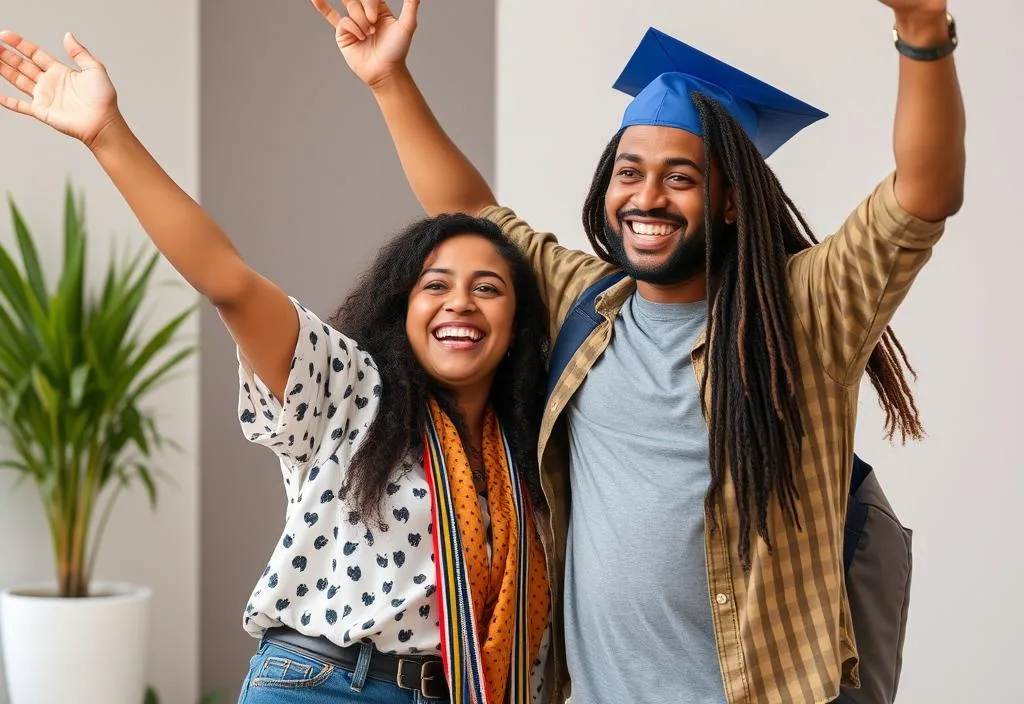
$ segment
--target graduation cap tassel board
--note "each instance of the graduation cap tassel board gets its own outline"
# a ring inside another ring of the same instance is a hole
[[[825,117],[826,113],[652,27],[646,33],[613,87],[633,97],[624,114],[621,129],[637,124],[674,127],[702,137],[700,117],[689,94],[695,91],[718,101],[738,122],[765,158],[807,126]]]

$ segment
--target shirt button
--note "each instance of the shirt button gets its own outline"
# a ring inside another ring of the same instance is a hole
[[[716,600],[719,605],[723,605],[727,604],[729,599],[727,595],[723,593],[719,593],[716,597]]]

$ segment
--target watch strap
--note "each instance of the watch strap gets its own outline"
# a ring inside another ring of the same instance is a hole
[[[952,54],[958,45],[958,38],[956,33],[955,22],[951,15],[946,14],[949,28],[949,37],[944,44],[934,47],[918,47],[908,44],[900,38],[897,29],[893,28],[894,45],[899,53],[913,60],[920,61],[936,61]]]

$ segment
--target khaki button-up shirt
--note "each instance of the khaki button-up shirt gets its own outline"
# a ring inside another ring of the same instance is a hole
[[[727,472],[722,497],[714,508],[720,530],[705,535],[709,593],[723,685],[729,704],[825,703],[838,696],[840,682],[858,682],[858,660],[843,572],[843,530],[851,469],[858,393],[868,358],[944,230],[944,222],[928,223],[902,210],[894,195],[895,174],[889,174],[830,237],[790,258],[787,270],[795,343],[801,372],[800,396],[804,428],[801,471],[795,475],[802,531],[784,519],[776,501],[771,504],[767,521],[775,551],[770,555],[761,540],[753,540],[750,572],[741,568],[736,539],[739,528],[734,489]],[[562,701],[570,692],[565,663],[562,596],[570,498],[565,408],[611,340],[614,320],[636,283],[627,277],[597,298],[597,310],[605,319],[580,347],[557,382],[542,421],[538,448],[545,501],[538,518],[549,570],[555,627],[550,667],[555,701]],[[550,312],[552,340],[575,300],[587,287],[615,269],[595,256],[562,247],[552,234],[536,232],[508,208],[488,207],[480,215],[494,222],[523,249],[532,264]],[[697,378],[703,374],[707,349],[702,335],[691,352]],[[637,523],[643,522],[643,509],[638,507]]]

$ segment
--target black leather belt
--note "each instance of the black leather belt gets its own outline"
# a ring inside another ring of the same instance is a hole
[[[387,654],[374,649],[370,658],[367,676],[380,681],[397,684],[402,689],[418,691],[427,699],[448,699],[449,692],[441,659],[418,656],[400,656]],[[341,647],[323,637],[307,636],[287,627],[270,628],[265,634],[264,640],[281,645],[330,664],[354,671],[359,663],[360,646]]]

